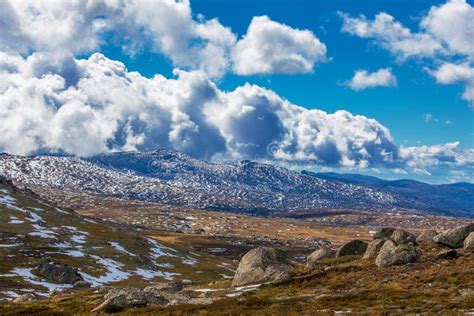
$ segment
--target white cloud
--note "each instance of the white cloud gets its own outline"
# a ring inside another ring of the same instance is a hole
[[[1,3],[0,18],[2,30],[0,34],[0,50],[8,52],[19,52],[27,54],[32,51],[69,52],[74,54],[96,51],[108,37],[112,36],[128,52],[133,53],[145,46],[170,58],[175,66],[202,69],[212,76],[221,76],[229,67],[229,53],[237,38],[229,29],[220,24],[217,19],[207,20],[203,18],[198,21],[193,19],[189,1],[161,0],[157,2],[129,0],[66,1],[13,1],[3,0]]]
[[[356,71],[353,77],[347,84],[347,85],[354,90],[363,90],[368,88],[379,87],[396,87],[397,83],[396,77],[392,73],[390,68],[382,68],[370,74],[367,70],[360,70]]]
[[[461,98],[468,101],[474,109],[474,82],[472,72],[472,59],[474,55],[474,46],[473,42],[474,34],[474,8],[464,0],[452,0],[441,5],[431,7],[427,15],[423,17],[420,23],[418,32],[414,33],[387,13],[378,13],[373,20],[368,20],[365,16],[353,17],[343,13],[339,13],[343,19],[342,31],[363,38],[371,38],[380,46],[387,49],[402,60],[412,57],[428,58],[441,65],[437,71],[430,71],[440,84],[445,84],[457,82],[463,82],[466,86]],[[454,58],[455,63],[447,61]]]
[[[237,42],[232,53],[234,62],[234,73],[245,75],[276,73],[292,74],[313,72],[314,63],[326,60],[326,47],[311,31],[295,29],[271,20],[266,16],[253,17],[245,36]]]
[[[368,20],[365,16],[362,15],[356,18],[351,17],[347,14],[341,13],[343,20],[342,31],[364,38],[373,38],[380,45],[403,59],[412,56],[432,56],[439,52],[444,51],[442,46],[431,34],[417,33],[413,33],[399,22],[395,21],[394,17],[386,13],[378,13],[373,21]]]
[[[474,69],[468,62],[457,64],[446,62],[442,64],[435,71],[428,70],[429,73],[435,78],[437,83],[444,84],[464,83],[465,87],[462,98],[469,102],[471,108],[474,108]]]
[[[440,165],[464,166],[473,161],[472,151],[460,149],[458,143],[428,147],[398,148],[388,129],[373,119],[343,111],[328,113],[318,110],[309,110],[291,103],[269,90],[253,85],[247,84],[229,92],[220,91],[201,70],[190,72],[175,70],[176,78],[170,80],[158,74],[149,79],[136,72],[129,72],[122,63],[111,60],[97,53],[86,59],[76,59],[66,56],[60,60],[51,59],[49,66],[47,56],[36,53],[27,58],[3,53],[0,56],[0,122],[0,151],[18,154],[29,154],[41,152],[58,152],[85,156],[117,150],[139,150],[161,148],[173,148],[195,156],[214,160],[227,159],[259,159],[307,163],[327,166],[355,168],[382,167],[402,169],[406,167],[424,169]],[[41,60],[41,67],[34,66]]]

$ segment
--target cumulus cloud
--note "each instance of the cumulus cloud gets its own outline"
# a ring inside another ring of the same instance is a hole
[[[437,83],[444,84],[464,83],[465,87],[462,98],[469,102],[471,108],[474,108],[474,68],[468,62],[457,64],[446,62],[439,66],[436,70],[428,70],[429,73],[435,78]]]
[[[232,53],[234,64],[233,68],[235,73],[245,75],[276,73],[291,74],[312,72],[315,62],[326,60],[326,47],[311,31],[295,29],[271,20],[266,16],[253,17],[245,36],[237,42]]]
[[[317,110],[310,110],[294,105],[271,91],[257,86],[247,84],[229,92],[220,91],[203,72],[176,71],[176,78],[168,79],[160,75],[148,79],[135,72],[129,72],[122,63],[108,59],[97,52],[87,59],[65,59],[60,62],[54,60],[54,67],[34,68],[35,60],[45,60],[36,53],[27,58],[16,55],[1,54],[0,65],[0,120],[7,123],[0,127],[0,150],[12,153],[27,154],[43,151],[87,155],[116,150],[163,148],[174,148],[195,156],[207,158],[251,158],[313,161],[324,165],[367,166],[393,163],[397,158],[397,148],[388,130],[375,120],[341,111],[331,114]],[[79,77],[74,85],[66,85],[67,79],[59,73],[70,74],[63,68],[71,68],[72,63]],[[270,144],[277,144],[278,148],[275,152],[267,150]],[[54,75],[49,69],[55,69]]]
[[[462,98],[468,101],[472,107],[474,96],[474,90],[471,64],[474,56],[474,46],[472,42],[474,35],[474,8],[464,0],[452,0],[441,5],[431,7],[427,15],[423,17],[419,25],[419,31],[414,33],[399,22],[392,16],[384,12],[377,14],[373,20],[369,20],[364,16],[352,17],[344,13],[339,13],[343,20],[342,31],[363,38],[373,39],[377,44],[393,53],[401,60],[412,57],[428,58],[441,65],[439,69],[431,72],[440,84],[459,82],[465,83],[465,89]],[[455,63],[448,62],[449,59],[456,59]]]
[[[133,53],[145,46],[170,58],[175,66],[202,69],[212,76],[221,76],[229,67],[229,53],[237,38],[229,28],[225,27],[216,19],[207,20],[203,17],[198,21],[193,19],[189,1],[161,0],[157,3],[148,1],[124,0],[111,1],[107,0],[83,1],[15,1],[1,0],[0,25],[2,29],[0,36],[0,50],[8,52],[18,52],[26,54],[33,51],[62,51],[68,51],[74,54],[96,51],[107,37],[111,37],[129,53]]]
[[[373,119],[343,111],[332,113],[300,107],[259,86],[247,84],[228,92],[221,91],[203,71],[188,71],[175,70],[175,78],[170,79],[158,74],[149,79],[127,69],[123,64],[96,53],[86,59],[76,59],[68,55],[58,60],[52,59],[50,66],[42,53],[35,53],[28,57],[2,53],[0,61],[0,151],[24,155],[42,152],[72,154],[82,156],[121,150],[140,150],[160,148],[173,148],[197,157],[213,160],[232,159],[255,159],[316,164],[326,166],[357,168],[379,167],[397,168],[426,168],[444,163],[460,166],[472,161],[472,153],[467,153],[456,144],[440,150],[430,147],[398,148],[388,129]],[[42,60],[41,67],[36,66]]]
[[[366,70],[357,70],[354,75],[352,79],[346,84],[354,90],[362,90],[366,89],[380,86],[385,87],[396,87],[397,83],[396,77],[391,73],[391,68],[383,68],[371,73]]]

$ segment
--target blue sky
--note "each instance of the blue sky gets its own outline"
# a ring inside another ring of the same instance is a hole
[[[472,43],[474,10],[471,3],[463,0],[439,1],[408,1],[198,0],[189,2],[124,0],[116,5],[100,0],[88,5],[80,2],[63,6],[46,1],[20,3],[4,0],[0,15],[7,22],[0,33],[0,71],[4,84],[0,85],[1,119],[8,123],[1,127],[0,150],[16,154],[62,153],[86,156],[106,151],[163,148],[175,148],[197,157],[215,160],[257,159],[316,170],[331,170],[372,174],[390,178],[408,177],[431,182],[471,181],[474,155],[473,47]],[[278,144],[276,152],[269,154],[267,148],[274,143]],[[299,110],[296,106],[323,111],[313,112]],[[26,105],[18,106],[14,100],[23,100]],[[67,83],[59,88],[57,78]],[[124,69],[112,61],[123,63]],[[41,125],[52,126],[46,131]]]

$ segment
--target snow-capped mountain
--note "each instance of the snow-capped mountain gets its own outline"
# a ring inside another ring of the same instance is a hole
[[[298,210],[337,208],[346,208],[364,210],[386,210],[390,209],[421,210],[430,210],[434,208],[424,201],[417,201],[386,191],[360,184],[346,183],[336,180],[320,178],[292,171],[281,167],[249,161],[242,161],[232,164],[216,164],[192,158],[182,153],[172,150],[157,150],[142,152],[124,152],[98,155],[89,158],[44,156],[24,157],[5,154],[0,155],[0,175],[28,186],[37,186],[58,189],[86,191],[102,195],[133,199],[155,201],[166,204],[186,206],[201,209],[215,209],[231,211],[243,211],[251,213],[268,214]]]

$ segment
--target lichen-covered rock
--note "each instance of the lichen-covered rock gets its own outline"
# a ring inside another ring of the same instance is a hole
[[[464,243],[464,249],[467,250],[474,251],[474,232],[472,232],[465,238]]]
[[[384,239],[375,239],[369,243],[363,257],[364,259],[368,259],[375,258],[378,254],[385,243],[387,241]]]
[[[390,238],[390,237],[395,230],[395,228],[389,227],[384,227],[380,229],[373,235],[373,238],[374,240],[379,239],[386,239]]]
[[[434,230],[429,230],[422,232],[416,239],[417,243],[420,244],[427,244],[434,243],[433,238],[439,233]]]
[[[144,307],[154,305],[165,305],[169,302],[165,298],[152,292],[147,292],[143,290],[136,288],[132,288],[128,287],[126,288],[117,288],[113,289],[106,294],[104,298],[104,302],[94,309],[92,312],[105,312],[109,313],[122,311],[127,308],[138,307]]]
[[[336,253],[337,252],[333,249],[325,247],[321,247],[321,248],[314,251],[307,257],[306,264],[306,269],[313,269],[318,263],[320,261],[327,258],[334,258]]]
[[[395,244],[399,245],[411,243],[415,245],[416,245],[416,237],[411,233],[403,229],[395,229],[390,237],[391,240],[395,242]]]
[[[367,243],[361,240],[353,240],[344,244],[338,249],[336,253],[336,257],[338,257],[350,255],[363,255],[365,252],[367,248]]]
[[[84,281],[82,277],[75,268],[70,267],[66,265],[59,264],[55,264],[47,260],[43,260],[37,268],[33,269],[32,273],[36,275],[44,278],[51,282],[55,283],[64,284],[74,284],[80,281]]]
[[[275,249],[268,247],[259,247],[249,251],[248,253],[244,255],[240,262],[235,275],[233,279],[232,286],[239,286],[251,284],[264,283],[271,282],[271,283],[283,281],[290,278],[290,271],[294,268],[290,265],[286,256],[281,252]]]
[[[393,245],[386,247],[384,246],[377,257],[375,262],[378,267],[387,267],[397,265],[401,265],[416,262],[419,258],[421,254],[420,252],[413,244],[409,243],[410,244],[403,244],[393,247]]]
[[[437,235],[433,239],[436,243],[452,248],[459,248],[463,247],[464,241],[468,236],[472,232],[474,232],[474,223],[468,225],[452,229],[447,230]]]

